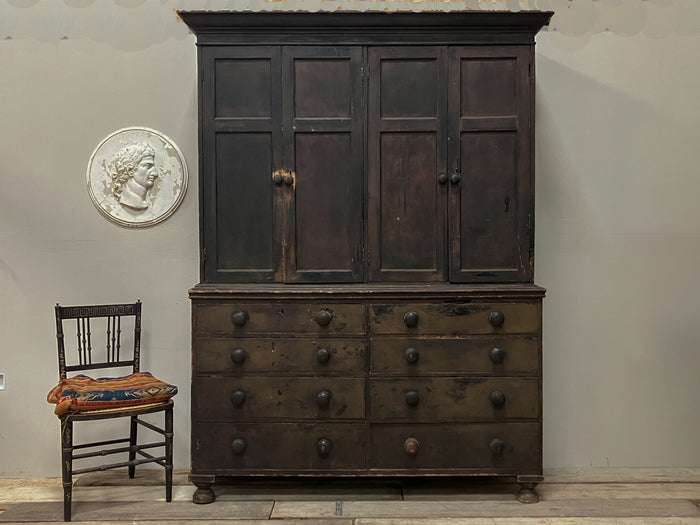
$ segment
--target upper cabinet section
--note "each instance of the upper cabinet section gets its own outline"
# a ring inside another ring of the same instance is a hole
[[[551,12],[481,12],[437,13],[246,13],[180,12],[180,16],[197,34],[199,50],[200,146],[200,191],[202,275],[203,282],[354,283],[371,282],[532,282],[533,269],[534,209],[533,117],[534,99],[534,35],[550,18]]]

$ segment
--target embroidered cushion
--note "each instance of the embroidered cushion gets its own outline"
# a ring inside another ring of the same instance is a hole
[[[78,411],[99,410],[119,408],[164,402],[177,394],[178,390],[176,386],[163,382],[147,372],[141,372],[122,377],[94,379],[84,375],[79,375],[63,380],[47,394],[47,401],[57,405],[54,411],[55,415],[62,415],[69,411]]]

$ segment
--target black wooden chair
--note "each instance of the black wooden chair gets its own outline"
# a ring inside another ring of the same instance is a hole
[[[62,480],[64,495],[64,521],[71,521],[72,476],[84,473],[126,467],[130,478],[134,478],[136,465],[155,463],[165,468],[166,501],[170,502],[172,498],[173,442],[173,402],[171,397],[177,393],[177,387],[160,381],[151,375],[140,370],[141,301],[131,304],[117,304],[86,306],[61,306],[57,304],[55,310],[60,384],[49,393],[48,400],[57,404],[55,412],[60,418],[62,450]],[[78,422],[130,417],[130,429],[128,437],[74,444],[73,439],[74,423]],[[119,453],[127,453],[129,460],[96,466],[94,460],[85,468],[73,469],[73,461],[104,456]],[[95,378],[83,375],[69,377],[69,373],[103,369],[129,369],[129,375],[121,377]],[[137,444],[137,430],[140,425],[158,434],[157,440],[142,444]],[[164,412],[165,423],[162,428],[141,419],[142,415]],[[65,349],[68,340],[77,345],[77,355],[67,362]],[[100,331],[105,335],[104,344],[93,345],[93,340]],[[163,447],[163,455],[152,455],[144,450]],[[64,323],[73,325],[77,330],[64,332]],[[92,447],[93,451],[75,452]]]

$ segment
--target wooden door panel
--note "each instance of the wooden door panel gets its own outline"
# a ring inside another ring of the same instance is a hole
[[[444,83],[446,77],[444,47],[434,46],[411,48],[379,47],[369,49],[369,90],[368,105],[369,141],[368,162],[369,184],[368,205],[370,281],[424,281],[445,280],[446,187],[438,183],[438,175],[446,171],[446,94]]]
[[[534,238],[532,208],[532,197],[534,190],[534,175],[531,162],[531,106],[530,51],[529,46],[495,47],[486,48],[452,48],[450,54],[450,171],[460,177],[450,187],[449,207],[450,225],[450,280],[454,282],[500,282],[531,281],[533,276],[532,246]]]
[[[283,84],[289,87],[284,93],[284,165],[293,174],[294,182],[288,190],[294,193],[286,213],[285,243],[287,247],[285,277],[287,282],[362,282],[364,278],[362,252],[364,230],[363,203],[364,184],[363,171],[363,140],[364,120],[361,108],[362,85],[361,81],[362,51],[359,47],[288,47],[283,50]]]
[[[211,81],[203,83],[201,170],[212,175],[203,178],[200,190],[200,211],[202,215],[202,272],[204,281],[215,282],[267,281],[282,280],[278,272],[281,261],[282,222],[271,176],[274,169],[281,161],[281,134],[279,122],[281,116],[280,89],[280,53],[277,47],[242,47],[203,48],[202,57],[203,76]]]
[[[518,273],[521,265],[518,237],[518,225],[517,132],[505,132],[463,133],[461,139],[462,181],[460,199],[461,206],[460,226],[459,269],[491,269],[495,268]]]
[[[351,206],[343,205],[353,192],[352,153],[351,133],[295,133],[295,144],[296,170],[294,225],[295,239],[292,263],[298,273],[316,274],[321,271],[352,275],[354,262],[359,258],[359,231],[360,217]]]
[[[233,271],[260,275],[272,273],[277,263],[276,258],[274,228],[275,206],[270,178],[273,163],[272,156],[272,140],[269,133],[219,133],[216,137],[216,175],[217,223],[216,238],[219,249],[215,266],[219,272]]]
[[[380,194],[381,203],[380,222],[381,237],[379,246],[381,270],[393,270],[398,272],[408,270],[437,271],[439,255],[435,245],[435,232],[440,230],[440,213],[436,208],[438,189],[434,175],[437,162],[437,133],[383,133],[381,140],[381,171]]]
[[[215,103],[215,117],[220,118],[270,118],[272,114],[272,82],[273,66],[271,58],[257,58],[242,57],[238,58],[217,58],[214,63]]]

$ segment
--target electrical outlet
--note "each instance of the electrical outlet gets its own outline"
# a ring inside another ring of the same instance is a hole
[[[4,373],[0,373],[0,390],[4,390],[5,388],[5,375]]]

